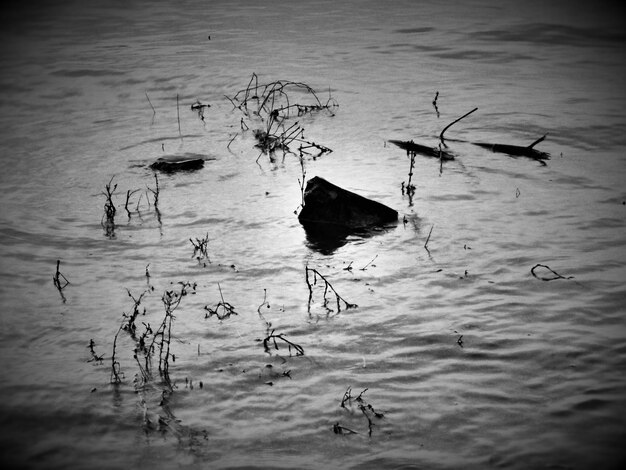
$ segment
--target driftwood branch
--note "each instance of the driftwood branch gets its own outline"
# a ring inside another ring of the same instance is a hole
[[[431,147],[415,143],[412,141],[389,140],[389,142],[407,151],[407,155],[409,156],[418,154],[423,156],[432,157],[446,161],[454,160],[454,155],[448,152],[442,151],[436,147]]]
[[[543,161],[550,159],[550,155],[551,154],[534,149],[535,146],[543,141],[547,137],[547,133],[528,146],[521,146],[504,144],[490,143],[473,143],[473,144],[490,150],[494,152],[503,153],[516,157],[521,156],[536,160],[541,164],[545,166],[547,164]]]
[[[475,112],[478,108],[477,107],[472,110],[454,121],[449,124],[444,128],[440,134],[440,140],[442,144],[446,147],[448,146],[445,144],[444,137],[443,137],[446,130],[456,123]]]
[[[536,144],[537,144],[541,142],[546,138],[547,134],[545,134],[545,135],[538,139],[527,147],[530,148],[532,149]]]

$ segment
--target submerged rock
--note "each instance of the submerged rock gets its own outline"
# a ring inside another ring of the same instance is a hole
[[[397,222],[398,214],[394,209],[339,187],[319,177],[314,177],[308,181],[304,195],[304,206],[298,217],[302,225],[306,227],[323,224],[345,229],[363,229]]]
[[[169,173],[184,171],[194,171],[203,168],[205,160],[210,158],[198,154],[188,153],[181,155],[175,155],[158,158],[155,162],[150,165],[151,169]]]

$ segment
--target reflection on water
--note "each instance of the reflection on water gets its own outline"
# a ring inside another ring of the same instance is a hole
[[[440,2],[311,1],[307,2],[138,2],[123,5],[50,2],[38,9],[16,4],[6,12],[0,34],[0,355],[0,461],[10,467],[53,468],[410,468],[608,468],[622,458],[626,412],[625,234],[626,116],[623,16],[606,3],[471,1],[450,7]],[[332,115],[294,117],[308,141],[333,149],[319,158],[259,155],[253,132],[266,126],[253,109],[245,120],[228,99],[244,87],[254,71],[264,84],[283,79],[306,83],[339,103]],[[397,209],[405,223],[379,230],[349,232],[298,223],[303,173],[330,176],[335,184]],[[163,294],[183,282],[198,283],[194,294],[185,295],[172,323],[170,375],[175,386],[166,404],[159,379],[140,384],[141,370],[134,356],[142,331],[156,330],[164,318]],[[436,147],[444,127],[476,106],[479,110],[447,131],[456,160],[416,158],[410,196],[401,190],[410,167],[404,151],[385,142],[412,140]],[[468,143],[528,144],[547,133],[540,149],[552,155],[546,167],[526,158],[514,159]],[[187,172],[159,173],[158,209],[154,206],[155,174],[146,166],[167,155],[202,158],[203,166]],[[337,310],[318,284],[310,303],[304,268],[316,269],[354,308]],[[115,237],[107,238],[102,227],[105,185],[115,177]],[[385,416],[375,419],[369,436],[368,409],[340,407],[348,387]],[[113,340],[140,296],[136,341],[124,330]],[[292,355],[282,340],[267,352],[262,345],[273,333],[301,346],[305,355]],[[220,302],[231,304],[238,314],[219,320],[206,311]],[[535,265],[546,265],[563,277],[545,282],[530,272]],[[207,237],[207,260],[197,261],[191,240]],[[53,281],[57,260],[69,284],[59,292]],[[110,385],[114,352],[122,373],[122,384]],[[127,215],[124,206],[127,190],[135,191]],[[197,102],[211,104],[200,114],[190,106]]]
[[[307,247],[318,252],[323,255],[331,255],[339,248],[343,246],[350,241],[360,240],[363,241],[367,239],[394,229],[397,224],[389,224],[384,227],[378,227],[355,229],[350,229],[339,225],[324,223],[306,222],[302,222],[306,235]]]

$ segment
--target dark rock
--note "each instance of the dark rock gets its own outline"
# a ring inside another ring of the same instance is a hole
[[[160,158],[150,165],[150,169],[161,171],[167,173],[171,173],[183,171],[194,171],[203,168],[205,162],[208,158],[201,155],[190,153],[185,153],[187,154],[169,156]]]
[[[351,230],[356,229],[363,229],[397,222],[398,212],[382,204],[341,188],[319,177],[314,177],[307,182],[304,198],[304,206],[299,215],[299,220],[304,227],[315,225],[317,230],[321,226],[331,226],[340,230],[345,229]]]

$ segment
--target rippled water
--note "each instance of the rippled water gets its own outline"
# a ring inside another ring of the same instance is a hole
[[[612,468],[623,460],[626,431],[626,199],[625,15],[606,4],[477,1],[448,6],[435,2],[315,2],[123,2],[107,5],[63,2],[4,10],[1,38],[0,312],[0,460],[17,468]],[[399,225],[368,237],[354,236],[321,250],[297,222],[302,172],[297,156],[259,157],[251,132],[241,132],[241,113],[227,100],[247,85],[254,72],[264,84],[278,79],[306,82],[325,100],[330,90],[339,108],[299,119],[307,138],[333,149],[331,154],[304,160],[307,179],[317,175],[399,210]],[[113,341],[123,318],[143,291],[139,320],[155,328],[165,316],[161,296],[180,282],[196,283],[195,293],[184,296],[173,320],[170,370],[174,392],[155,379],[140,387],[131,338],[122,331],[115,346],[124,381],[110,384]],[[553,155],[546,165],[449,140],[457,159],[440,167],[437,160],[417,157],[412,200],[400,188],[408,179],[409,159],[387,139],[410,140],[435,147],[443,127],[475,107],[480,109],[445,132],[448,139],[526,145],[549,133],[538,148]],[[203,170],[159,177],[158,213],[145,197],[156,184],[148,165],[158,157],[186,153],[207,157]],[[337,311],[333,296],[325,309],[322,283],[314,284],[310,303],[305,271],[307,266],[325,276],[343,298],[359,307]],[[118,184],[115,234],[108,238],[102,226],[105,184]],[[304,356],[290,355],[284,344],[266,354],[262,344],[270,328],[303,348]],[[221,321],[205,315],[223,299],[239,313]],[[190,240],[207,235],[209,260],[197,261]],[[57,261],[70,284],[59,293],[52,282]],[[189,106],[197,100],[211,105],[202,119]],[[124,209],[126,191],[134,189],[131,216]],[[104,362],[91,361],[90,339]]]

